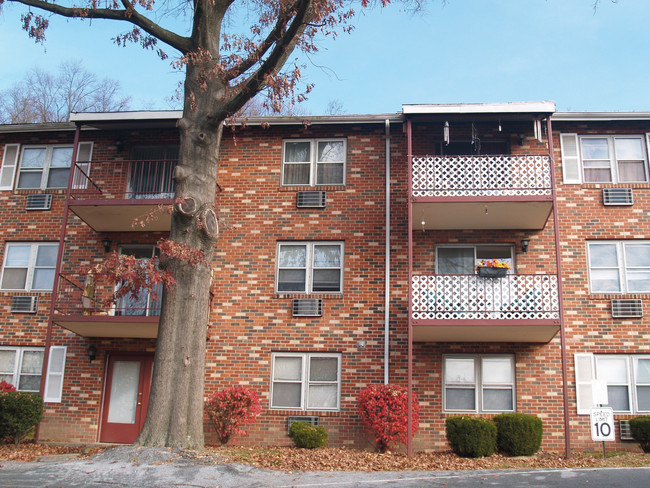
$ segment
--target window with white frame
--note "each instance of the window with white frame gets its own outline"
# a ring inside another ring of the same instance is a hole
[[[590,289],[592,293],[650,293],[650,241],[631,241],[595,241],[587,243],[588,255]]]
[[[607,388],[608,406],[618,413],[645,414],[650,413],[650,355],[596,355],[589,353],[580,353],[575,355],[575,366],[578,414],[589,414],[589,409],[594,406],[592,396],[593,382],[597,380],[605,383]]]
[[[447,356],[443,357],[444,399],[444,410],[449,412],[456,411],[479,412],[506,412],[515,410],[515,374],[514,357],[510,356],[478,355],[465,355],[461,356]]]
[[[475,268],[479,261],[492,260],[494,259],[509,265],[508,273],[514,273],[513,258],[513,250],[512,246],[506,245],[441,245],[436,248],[436,265],[438,274],[476,274]]]
[[[334,353],[273,353],[272,359],[271,408],[303,410],[338,410],[340,406],[341,366],[341,355]]]
[[[280,293],[341,293],[343,289],[343,243],[337,242],[312,242],[306,243],[293,242],[289,243],[279,243],[277,251],[277,270],[276,291]]]
[[[16,387],[17,390],[31,392],[38,392],[40,388],[43,360],[43,348],[25,347],[0,347],[0,381],[4,380]]]
[[[345,185],[346,149],[346,141],[342,139],[297,139],[284,141],[283,150],[282,185],[289,186]]]
[[[1,284],[2,290],[43,291],[51,291],[53,287],[58,249],[58,244],[54,243],[6,243]]]
[[[25,146],[22,150],[19,168],[17,189],[26,189],[67,188],[69,173],[72,160],[73,150],[73,146],[61,146],[45,145],[43,146]]]
[[[561,134],[561,145],[565,183],[629,183],[648,182],[647,136],[641,135],[591,135]]]

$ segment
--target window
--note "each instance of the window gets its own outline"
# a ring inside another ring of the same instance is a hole
[[[594,406],[592,396],[593,382],[597,380],[605,383],[607,388],[608,406],[618,413],[650,413],[650,355],[596,355],[588,354],[575,354],[577,398],[578,414],[588,414],[590,408]]]
[[[18,179],[17,188],[23,189],[67,188],[68,183],[69,174],[73,153],[73,146],[28,146],[23,148],[21,156]]]
[[[342,271],[343,267],[343,243],[316,242],[312,243],[278,243],[277,260],[277,292],[310,293],[341,293],[343,289]]]
[[[2,290],[45,291],[51,291],[53,287],[58,249],[58,244],[20,243],[7,243],[5,250],[2,283]]]
[[[575,134],[561,134],[561,143],[563,163],[564,183],[631,183],[648,181],[648,169],[645,136],[638,135],[604,136],[579,136]]]
[[[591,293],[645,293],[650,292],[650,241],[605,241],[588,243],[588,254],[590,287]]]
[[[510,356],[489,356],[448,356],[443,358],[444,364],[444,411],[497,412],[515,411],[515,383],[514,358]]]
[[[13,385],[20,391],[34,392],[38,392],[40,388],[41,377],[43,361],[43,348],[17,347],[0,347],[0,381],[3,380]]]
[[[272,361],[271,408],[305,410],[338,410],[340,406],[341,355],[330,353],[273,353]]]
[[[478,245],[474,246],[437,246],[437,257],[436,261],[438,274],[476,274],[475,267],[478,261],[483,260],[497,259],[508,264],[510,268],[507,273],[513,273],[513,251],[511,246],[501,245],[490,246],[486,245]]]
[[[287,186],[294,185],[310,186],[319,185],[345,185],[346,141],[342,139],[319,139],[317,140],[297,140],[285,141],[283,147],[283,157],[282,184]]]

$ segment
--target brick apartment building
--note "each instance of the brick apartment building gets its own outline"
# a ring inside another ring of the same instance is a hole
[[[637,444],[626,439],[626,418],[650,413],[650,319],[642,306],[650,297],[650,112],[556,113],[553,102],[496,104],[406,105],[398,114],[299,118],[273,117],[263,126],[252,120],[233,137],[224,136],[215,201],[221,229],[213,258],[213,296],[207,341],[206,394],[237,383],[255,389],[262,399],[264,411],[243,443],[288,444],[287,423],[299,416],[319,423],[330,433],[330,445],[372,448],[356,414],[356,399],[363,386],[387,382],[408,385],[418,396],[421,409],[420,428],[412,443],[415,450],[445,450],[444,420],[452,414],[486,415],[514,411],[539,415],[544,422],[543,450],[599,449],[590,437],[589,412],[593,380],[604,382],[616,417],[616,449],[637,449]],[[73,114],[70,123],[0,126],[0,191],[2,274],[0,278],[0,377],[27,391],[41,391],[47,401],[39,438],[67,442],[134,442],[146,412],[160,304],[152,295],[123,299],[110,308],[101,305],[112,287],[88,281],[86,271],[113,250],[147,259],[156,255],[155,243],[169,231],[169,216],[155,208],[173,202],[173,169],[178,158],[177,112]],[[477,262],[495,259],[510,266],[501,277],[484,277]],[[134,218],[155,215],[144,227],[133,227]]]

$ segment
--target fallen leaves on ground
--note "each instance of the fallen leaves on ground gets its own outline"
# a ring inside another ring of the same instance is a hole
[[[338,448],[302,449],[286,447],[265,448],[226,447],[209,450],[210,452],[234,462],[244,463],[259,467],[287,471],[388,471],[453,470],[498,469],[567,468],[638,466],[650,466],[650,456],[645,456],[641,453],[613,453],[606,459],[594,453],[574,455],[568,459],[561,455],[546,453],[539,453],[533,456],[512,458],[497,454],[487,457],[475,459],[461,458],[450,452],[416,453],[410,459],[403,453],[378,453],[359,450]]]
[[[32,442],[25,442],[20,444],[18,449],[14,450],[14,444],[0,444],[0,461],[21,461],[25,462],[34,461],[42,456],[46,456],[70,454],[76,454],[88,456],[104,450],[104,447],[96,447],[90,448],[86,446],[74,446],[47,444],[43,444]]]
[[[202,452],[180,450],[177,457],[199,464],[219,464],[234,462],[252,465],[257,467],[291,472],[302,471],[426,471],[500,469],[577,468],[650,466],[650,457],[642,453],[610,452],[605,460],[600,453],[576,453],[568,459],[561,455],[541,452],[533,456],[512,458],[497,454],[484,458],[472,459],[458,457],[450,451],[414,454],[410,459],[404,454],[395,452],[379,453],[361,450],[329,447],[310,450],[291,447],[220,447],[207,449]],[[76,454],[80,457],[89,457],[110,447],[69,446],[27,442],[21,444],[16,451],[12,445],[0,444],[0,461],[35,461],[42,456]]]

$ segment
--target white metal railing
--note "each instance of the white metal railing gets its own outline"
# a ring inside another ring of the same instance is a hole
[[[551,169],[549,156],[537,155],[495,155],[493,156],[414,156],[412,160],[412,181],[414,197],[467,196],[514,196],[551,195]]]
[[[484,278],[477,275],[412,275],[412,318],[433,320],[450,319],[498,319],[505,320],[528,319],[559,319],[559,299],[556,275],[521,275],[511,274],[501,278]]]

